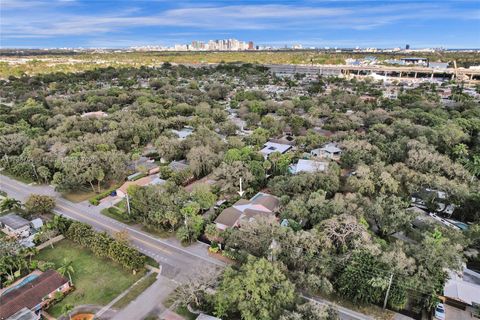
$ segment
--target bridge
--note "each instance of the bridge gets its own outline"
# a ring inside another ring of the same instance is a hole
[[[364,76],[376,74],[380,76],[406,78],[441,78],[447,80],[451,80],[455,79],[467,82],[480,82],[480,69],[468,69],[460,68],[456,69],[452,68],[441,69],[415,66],[393,66],[371,65],[363,66],[341,65],[317,65],[269,64],[264,66],[268,68],[274,73],[278,75],[307,74],[305,75],[327,75]]]

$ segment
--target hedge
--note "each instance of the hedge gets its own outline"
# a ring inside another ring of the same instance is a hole
[[[115,185],[115,186],[108,190],[98,194],[94,196],[88,200],[90,204],[97,206],[100,202],[100,200],[110,195],[112,192],[117,190],[121,185]]]

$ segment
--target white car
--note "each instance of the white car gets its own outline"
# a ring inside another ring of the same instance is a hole
[[[435,309],[435,313],[434,315],[435,319],[444,320],[445,320],[445,309],[443,304],[442,303],[438,303]]]

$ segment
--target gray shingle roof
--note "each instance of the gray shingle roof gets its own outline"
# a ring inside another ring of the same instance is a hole
[[[14,230],[20,229],[21,228],[27,225],[29,225],[29,221],[15,214],[9,214],[2,217],[0,217],[0,222]]]

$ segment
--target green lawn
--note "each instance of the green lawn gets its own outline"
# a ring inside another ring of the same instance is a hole
[[[85,304],[106,305],[121,293],[143,276],[144,272],[138,273],[134,275],[127,271],[117,264],[108,259],[100,258],[96,257],[89,249],[86,249],[68,240],[63,240],[57,243],[53,249],[49,247],[41,251],[35,259],[54,262],[57,267],[61,266],[64,257],[72,261],[75,272],[72,276],[75,290],[70,293],[59,303],[52,306],[48,311],[51,315],[57,317],[61,314],[62,306],[66,304],[71,304],[77,306]]]
[[[126,212],[122,211],[115,207],[111,207],[109,208],[105,208],[101,210],[101,214],[105,215],[118,221],[129,225],[133,225],[136,223],[135,222],[128,219]]]

